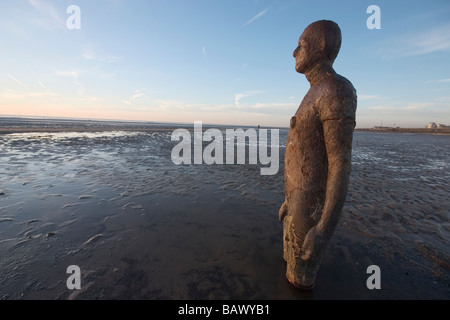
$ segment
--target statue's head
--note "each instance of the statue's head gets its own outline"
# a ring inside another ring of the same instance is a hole
[[[335,22],[327,20],[320,20],[309,25],[304,31],[299,40],[298,45],[293,54],[296,60],[296,71],[303,74],[318,64],[325,62],[333,63],[339,52],[341,45],[341,31],[339,27]]]

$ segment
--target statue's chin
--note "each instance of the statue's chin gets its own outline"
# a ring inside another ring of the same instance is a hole
[[[302,66],[296,65],[295,70],[299,73],[304,74],[305,72],[304,68],[300,67]]]

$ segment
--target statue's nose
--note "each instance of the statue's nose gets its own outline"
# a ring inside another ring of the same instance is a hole
[[[294,59],[295,58],[297,54],[299,47],[298,47],[294,50],[293,55]]]

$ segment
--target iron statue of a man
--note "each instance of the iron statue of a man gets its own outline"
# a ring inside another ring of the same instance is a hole
[[[304,31],[293,54],[296,61],[296,71],[305,75],[310,84],[310,88],[290,122],[285,154],[285,200],[279,211],[279,217],[283,224],[284,259],[287,263],[286,277],[291,284],[301,289],[310,289],[314,287],[316,275],[320,266],[323,254],[338,222],[346,199],[351,170],[352,141],[357,103],[356,91],[350,81],[334,72],[333,65],[341,46],[341,30],[335,22],[324,20],[311,23]]]

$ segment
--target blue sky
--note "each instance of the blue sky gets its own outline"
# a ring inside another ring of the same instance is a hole
[[[70,1],[18,0],[12,1],[0,0],[0,115],[45,116],[178,122],[200,121],[215,124],[286,126],[310,86],[304,76],[295,72],[292,53],[303,30],[313,21],[329,18],[339,24],[343,34],[343,44],[335,65],[336,71],[350,80],[358,91],[357,127],[370,127],[376,125],[410,127],[424,127],[430,122],[450,124],[450,0],[413,1],[373,1],[207,0],[82,0]],[[371,15],[365,12],[370,5],[378,5],[381,10],[381,29],[368,30],[366,22]],[[78,5],[81,15],[79,31],[68,29],[66,22],[71,15],[65,12],[70,5]]]

